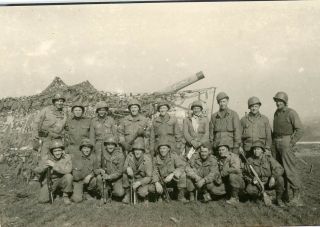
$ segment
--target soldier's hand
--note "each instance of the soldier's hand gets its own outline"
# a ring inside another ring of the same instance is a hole
[[[174,174],[172,173],[168,175],[164,180],[165,183],[171,182],[174,176]]]
[[[158,194],[162,194],[163,193],[163,189],[162,185],[158,182],[156,182],[155,185],[156,191]]]
[[[256,185],[258,184],[258,181],[256,177],[254,177],[252,181],[253,184]]]
[[[205,179],[203,177],[202,179],[196,182],[196,186],[199,188],[202,188],[205,183]]]
[[[90,181],[92,177],[92,175],[90,174],[88,175],[87,175],[83,181],[84,184],[88,184]]]
[[[141,185],[141,182],[139,181],[135,181],[137,182],[134,182],[132,186],[135,191],[138,187],[142,186]]]
[[[133,175],[133,171],[131,167],[127,167],[127,173],[129,177],[133,177],[134,173]]]
[[[55,163],[53,161],[49,160],[46,161],[46,166],[50,167],[54,167]]]
[[[221,185],[222,183],[222,179],[220,175],[218,177],[217,175],[216,181],[215,179],[216,184]]]
[[[93,172],[97,175],[99,175],[99,174],[103,176],[105,174],[105,170],[101,169],[97,169]]]
[[[103,174],[103,179],[106,180],[110,180],[110,175],[107,174]]]
[[[275,183],[275,181],[274,177],[271,177],[269,181],[269,188],[270,188],[274,187]]]

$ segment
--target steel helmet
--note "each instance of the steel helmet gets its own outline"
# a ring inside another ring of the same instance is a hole
[[[258,141],[254,141],[251,147],[251,149],[254,149],[255,147],[259,147],[263,149],[264,151],[265,147],[265,144],[260,140],[256,140]]]
[[[279,100],[280,100],[284,102],[286,105],[288,102],[288,96],[285,92],[279,91],[281,92],[277,92],[275,96],[273,97],[274,101]]]
[[[209,150],[212,149],[212,143],[211,145],[210,141],[203,141],[205,142],[201,142],[201,147],[208,148]]]
[[[143,140],[139,140],[139,139],[135,141],[132,147],[132,150],[135,150],[136,149],[145,151],[145,145]]]
[[[225,98],[229,99],[229,97],[225,92],[222,92],[218,93],[218,94],[216,98],[218,103],[221,102],[219,101]]]
[[[56,148],[59,148],[64,149],[64,142],[63,144],[62,140],[55,140],[53,141],[52,141],[49,147],[50,151],[51,151]]]
[[[80,144],[80,151],[84,145],[85,146],[91,148],[91,151],[93,149],[93,145],[89,139],[85,138],[84,140],[83,138]]]
[[[53,103],[58,100],[62,99],[64,103],[66,100],[66,98],[61,94],[58,93],[56,94],[52,97],[52,103]]]
[[[130,111],[130,107],[134,105],[136,105],[140,108],[138,109],[141,109],[141,105],[139,101],[135,99],[131,99],[128,104],[128,108]]]
[[[115,137],[111,136],[109,137],[104,141],[104,145],[106,146],[108,144],[114,144],[116,146],[117,145],[117,141],[116,141]]]
[[[262,105],[259,99],[259,98],[252,96],[254,97],[250,97],[248,100],[248,108],[251,108],[249,107],[255,104],[259,104],[261,106]]]
[[[171,148],[171,145],[169,141],[167,140],[169,139],[160,139],[160,141],[158,143],[157,149],[160,150],[158,149],[162,146],[168,146],[166,147]]]
[[[191,110],[195,107],[200,107],[201,109],[202,110],[203,110],[203,106],[201,101],[199,100],[195,100],[197,101],[193,101],[191,105]]]
[[[160,101],[162,102],[159,102],[157,106],[157,110],[159,111],[160,107],[163,106],[167,106],[169,111],[170,107],[169,103],[165,101]]]
[[[96,113],[97,113],[99,109],[104,108],[106,108],[107,111],[109,108],[106,102],[104,101],[100,101],[96,104],[95,109],[96,107]]]
[[[79,102],[74,104],[73,104],[71,108],[71,113],[75,107],[80,107],[84,113],[85,109],[84,105]]]

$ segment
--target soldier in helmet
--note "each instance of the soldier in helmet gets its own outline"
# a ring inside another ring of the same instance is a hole
[[[286,196],[289,197],[289,190],[292,189],[293,193],[293,198],[288,204],[294,206],[303,206],[303,203],[301,199],[301,182],[296,165],[295,155],[294,157],[293,149],[296,143],[300,140],[303,135],[303,127],[301,122],[299,116],[296,111],[288,107],[288,95],[284,92],[278,92],[273,98],[276,104],[277,108],[274,115],[273,128],[273,135],[276,153],[278,159],[284,169],[285,173],[284,177],[285,183]]]
[[[96,117],[95,117],[91,120],[90,129],[90,138],[91,142],[95,145],[95,152],[99,166],[101,165],[101,156],[103,149],[103,143],[108,137],[112,136],[116,138],[117,138],[117,128],[115,120],[110,116],[108,114],[108,110],[109,108],[106,102],[102,101],[101,101],[96,104]]]
[[[271,133],[271,129],[268,118],[264,115],[261,114],[259,110],[261,106],[261,103],[258,97],[250,97],[248,100],[248,107],[250,112],[241,119],[241,128],[242,142],[242,146],[246,156],[248,156],[252,145],[254,141],[261,140],[265,146],[266,152],[271,155],[271,148],[272,142]]]
[[[185,196],[186,182],[185,166],[186,164],[182,159],[182,158],[175,153],[171,151],[171,142],[164,138],[162,138],[158,143],[158,151],[156,156],[153,160],[153,171],[152,184],[149,189],[151,193],[155,193],[159,196],[163,195],[164,191],[164,187],[174,188],[178,193],[178,201],[186,202]]]
[[[177,118],[173,116],[171,116],[167,113],[170,108],[170,107],[169,103],[165,102],[160,102],[157,107],[158,113],[159,111],[159,116],[154,119],[152,123],[151,129],[150,140],[150,150],[153,156],[155,153],[157,149],[159,140],[164,139],[168,140],[170,142],[172,149],[172,151],[178,153],[176,154],[180,154],[180,150],[182,141],[181,142],[182,136],[181,130],[177,122]]]
[[[282,198],[284,190],[284,181],[282,176],[284,172],[283,168],[281,166],[274,158],[269,155],[265,153],[265,145],[262,141],[258,140],[253,143],[251,147],[252,150],[251,154],[247,160],[247,164],[244,169],[243,173],[246,184],[246,192],[252,197],[256,198],[262,196],[261,194],[260,187],[257,180],[253,175],[248,165],[252,166],[258,175],[260,180],[263,182],[265,189],[276,189],[276,201],[279,206],[283,207],[284,205],[282,201]]]
[[[188,154],[193,147],[193,150],[198,150],[203,142],[209,140],[209,120],[202,114],[203,106],[201,100],[196,100],[198,101],[194,101],[191,105],[192,114],[184,119],[183,124],[183,134],[186,141],[186,148],[187,156],[190,160],[190,156],[188,156]]]
[[[67,138],[66,144],[68,144],[68,152],[73,156],[76,152],[80,152],[79,147],[81,143],[82,139],[89,138],[90,126],[91,119],[88,118],[84,116],[84,114],[85,108],[83,104],[79,103],[72,104],[71,111],[73,115],[73,116],[67,120],[66,125],[66,140]]]
[[[78,152],[73,155],[72,164],[73,169],[72,172],[74,182],[73,183],[73,194],[71,198],[73,202],[80,202],[84,199],[90,198],[88,193],[93,192],[97,189],[97,176],[100,174],[101,170],[97,164],[96,158],[94,154],[92,154],[93,149],[93,145],[90,140],[85,138],[81,142],[79,148],[78,148],[80,152]]]
[[[33,142],[34,140],[33,148],[36,150],[41,149],[40,161],[44,161],[48,159],[49,147],[52,141],[58,139],[64,139],[65,128],[67,117],[66,113],[63,107],[66,100],[65,97],[60,94],[56,94],[52,99],[53,105],[46,107],[40,111],[40,113],[36,116],[33,127]],[[41,145],[41,147],[38,146]]]
[[[124,196],[123,182],[123,169],[125,158],[123,154],[120,149],[116,149],[118,144],[117,143],[116,138],[112,137],[108,137],[104,142],[104,147],[102,159],[102,168],[104,172],[98,179],[99,189],[101,193],[104,191],[105,194],[102,199],[104,198],[109,199],[109,191],[111,191],[113,196],[120,198]],[[105,187],[103,191],[103,185],[103,180],[105,183]]]
[[[195,195],[195,190],[197,190],[203,194],[204,202],[208,202],[212,199],[212,195],[217,196],[223,195],[226,193],[225,188],[221,181],[219,169],[217,160],[212,154],[212,147],[209,141],[206,141],[202,143],[201,142],[199,154],[198,156],[193,156],[190,161],[187,165],[186,169],[187,177],[187,189],[189,193],[190,197],[190,201],[194,201]]]
[[[234,111],[228,108],[229,96],[224,92],[220,92],[217,96],[217,101],[219,105],[219,110],[211,116],[210,127],[210,141],[213,145],[216,153],[217,147],[221,140],[227,141],[230,146],[231,151],[238,154],[241,141],[241,135],[240,122],[238,114]]]
[[[62,190],[63,194],[63,200],[66,205],[71,203],[69,197],[72,192],[72,188],[73,176],[71,175],[72,167],[72,163],[71,158],[67,153],[65,155],[63,142],[60,140],[54,140],[50,142],[48,158],[47,160],[42,160],[39,166],[35,168],[35,172],[39,174],[44,175],[49,171],[51,172],[51,176],[52,184],[53,196],[58,189]],[[50,201],[49,190],[46,177],[41,183],[41,187],[39,197],[39,203],[46,203]]]
[[[241,161],[238,155],[230,151],[231,146],[228,142],[230,141],[220,141],[217,147],[218,151],[218,163],[221,179],[216,181],[217,184],[224,184],[227,192],[231,192],[230,199],[226,201],[228,204],[235,205],[239,202],[239,192],[244,188],[245,184],[242,177]]]
[[[139,101],[134,99],[133,99],[129,101],[128,108],[131,114],[127,116],[122,119],[118,128],[119,137],[119,141],[121,145],[125,148],[126,152],[127,152],[131,151],[132,147],[132,146],[136,140],[143,140],[145,144],[145,146],[149,146],[149,141],[150,133],[148,128],[149,124],[149,120],[140,113],[141,109],[141,105]]]
[[[145,200],[149,193],[149,188],[152,177],[153,171],[152,161],[150,155],[145,154],[145,146],[144,141],[141,139],[135,141],[132,147],[132,151],[127,155],[124,166],[123,182],[123,186],[125,190],[125,196],[122,203],[129,203],[130,199],[130,190],[129,188],[132,182],[132,188],[137,192],[138,196],[141,200]]]

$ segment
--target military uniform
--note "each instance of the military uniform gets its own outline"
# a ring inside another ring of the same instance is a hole
[[[170,143],[172,148],[172,151],[177,152],[175,153],[180,154],[180,150],[182,135],[181,130],[178,124],[176,117],[166,114],[164,117],[160,116],[156,117],[153,121],[151,129],[150,138],[150,150],[153,156],[156,152],[155,150],[157,146],[158,148],[158,142],[163,138],[167,139]]]
[[[55,159],[51,153],[49,153],[48,158],[48,160],[52,160],[55,164],[51,171],[52,183],[52,187],[53,193],[58,189],[63,189],[61,190],[65,193],[70,193],[74,190],[72,188],[73,176],[71,175],[72,167],[72,163],[70,155],[66,154],[62,155],[62,157],[58,160]],[[44,203],[48,202],[50,201],[48,185],[47,184],[47,178],[45,178],[41,183],[41,187],[39,195],[39,202]],[[46,165],[45,164],[46,160],[42,160],[42,161],[39,166],[34,169],[35,172],[42,175],[46,173],[48,169]]]

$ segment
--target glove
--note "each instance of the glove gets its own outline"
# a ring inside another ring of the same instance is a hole
[[[38,151],[40,147],[40,144],[39,139],[35,138],[32,140],[32,147],[34,151]]]
[[[129,177],[133,177],[134,173],[133,175],[133,171],[131,167],[127,167],[127,173]]]
[[[196,186],[199,188],[202,188],[205,183],[205,179],[203,177],[202,179],[196,182]]]
[[[163,189],[162,185],[158,182],[156,182],[155,185],[156,191],[158,194],[162,194],[163,193]]]
[[[141,185],[141,182],[139,181],[137,181],[133,183],[133,186],[132,186],[135,191],[138,187],[142,186]]]
[[[165,183],[171,182],[174,176],[174,174],[172,173],[168,175],[164,180]]]
[[[273,188],[275,184],[275,180],[274,177],[271,177],[269,181],[269,188]]]
[[[88,184],[93,176],[90,174],[88,176],[87,175],[83,181],[84,184]]]

